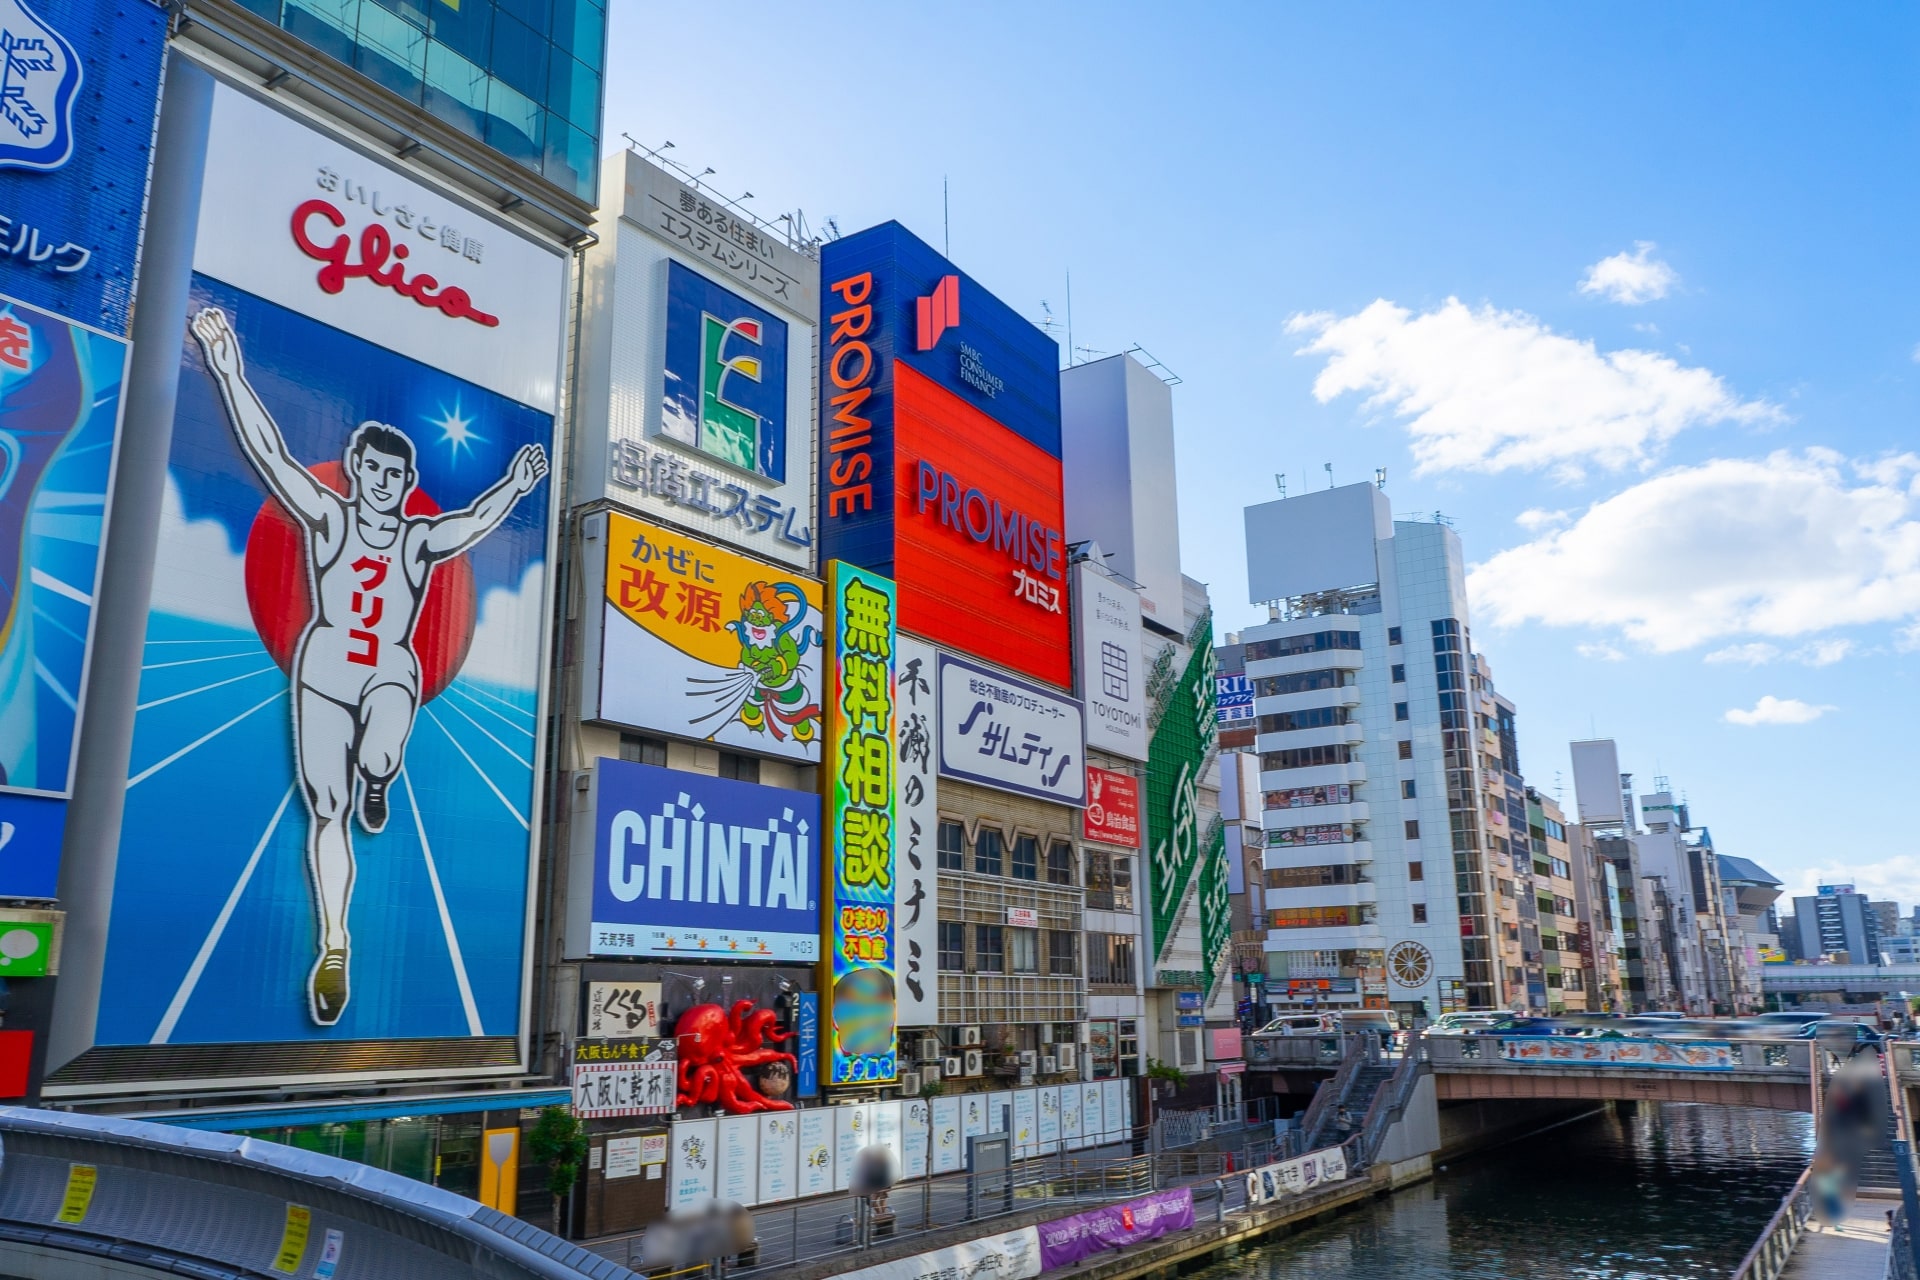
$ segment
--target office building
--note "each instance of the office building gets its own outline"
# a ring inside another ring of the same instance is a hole
[[[1810,961],[1831,958],[1854,964],[1880,964],[1879,921],[1868,907],[1868,900],[1851,885],[1819,885],[1815,896],[1795,896],[1793,923],[1797,958]]]

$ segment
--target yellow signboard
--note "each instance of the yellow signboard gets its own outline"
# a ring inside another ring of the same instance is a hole
[[[97,1167],[90,1165],[70,1164],[67,1183],[61,1206],[54,1220],[64,1224],[81,1224],[86,1218],[97,1183]]]
[[[286,1209],[286,1216],[280,1248],[272,1265],[274,1270],[290,1275],[297,1273],[301,1266],[311,1230],[311,1210],[306,1206],[288,1203]]]
[[[608,515],[600,666],[599,719],[758,753],[817,763],[821,756],[822,584],[801,575],[728,551],[650,522],[615,512]]]

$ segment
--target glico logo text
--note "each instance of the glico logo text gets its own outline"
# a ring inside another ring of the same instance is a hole
[[[875,355],[866,337],[873,326],[872,274],[863,272],[832,283],[828,289],[846,304],[846,308],[830,315],[828,373],[836,392],[829,398],[834,411],[828,429],[827,448],[829,452],[827,518],[873,510],[873,460],[870,448],[873,439],[871,421],[859,412],[873,393]]]
[[[994,551],[1005,555],[1014,563],[1015,595],[1052,612],[1061,613],[1060,589],[1042,580],[1042,575],[1057,582],[1063,578],[1064,538],[1060,531],[985,495],[978,487],[966,485],[956,476],[925,461],[917,462],[916,513],[924,515],[932,508],[938,523],[961,532],[978,545],[992,544]]]
[[[315,278],[324,293],[341,294],[348,279],[362,278],[453,318],[465,318],[486,327],[498,327],[499,318],[474,308],[470,295],[458,286],[441,287],[435,277],[422,271],[408,280],[403,264],[410,251],[408,245],[394,245],[386,227],[377,222],[368,223],[358,236],[358,261],[353,260],[354,238],[342,233],[325,245],[309,236],[309,223],[318,216],[336,228],[344,228],[346,220],[341,211],[325,199],[313,198],[301,203],[292,214],[291,234],[298,247],[308,256],[323,263]]]

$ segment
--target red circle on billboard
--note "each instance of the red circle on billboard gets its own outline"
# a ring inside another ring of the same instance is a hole
[[[250,614],[262,642],[279,667],[291,676],[294,651],[313,614],[313,593],[308,567],[306,532],[274,496],[268,498],[254,519],[246,542],[244,576]],[[432,570],[410,645],[420,665],[422,703],[437,697],[457,675],[471,644],[475,621],[476,591],[470,559],[464,554],[439,563]],[[329,460],[308,468],[315,480],[344,497],[349,492],[341,463]],[[435,516],[442,509],[418,487],[408,497],[403,510],[407,516]]]

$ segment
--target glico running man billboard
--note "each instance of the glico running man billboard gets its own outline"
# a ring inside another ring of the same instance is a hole
[[[848,559],[900,581],[900,628],[1065,689],[1072,677],[1056,343],[898,224],[888,223],[827,244],[822,251],[820,518],[822,557]]]
[[[224,85],[213,96],[193,272],[95,1038],[103,1046],[518,1036],[522,1020],[552,487],[548,473],[566,277],[561,255]]]

